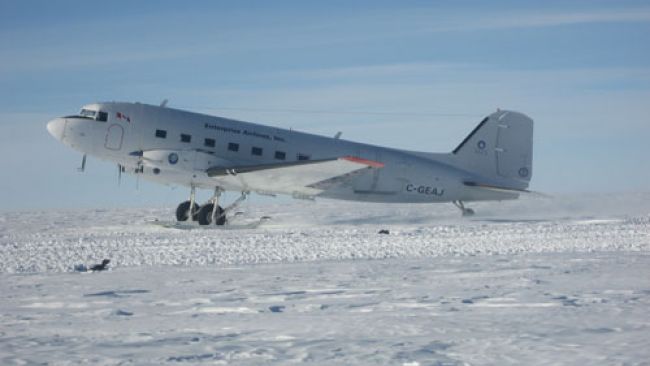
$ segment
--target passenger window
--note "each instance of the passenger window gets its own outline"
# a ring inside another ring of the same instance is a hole
[[[215,147],[215,140],[210,138],[205,138],[204,143],[205,146],[208,147]]]
[[[308,155],[302,154],[298,154],[297,159],[300,160],[310,160],[310,156]]]
[[[106,122],[108,119],[108,114],[107,112],[99,111],[97,115],[97,116],[96,120],[102,122]]]
[[[252,147],[251,152],[252,155],[258,156],[262,156],[263,152],[263,149],[259,147]]]
[[[275,154],[275,159],[281,160],[285,160],[286,158],[286,153],[281,151],[276,151]]]
[[[155,136],[158,138],[166,138],[167,132],[166,130],[156,130]]]
[[[181,134],[181,142],[188,143],[192,142],[191,141],[191,135],[185,134]]]
[[[235,143],[229,143],[228,146],[228,150],[230,151],[237,152],[239,149],[239,144]]]

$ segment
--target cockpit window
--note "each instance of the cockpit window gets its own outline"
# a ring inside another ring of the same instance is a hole
[[[103,111],[98,111],[87,109],[82,109],[78,115],[74,116],[69,116],[65,118],[81,118],[90,119],[101,122],[106,122],[108,119],[108,113]]]
[[[108,118],[108,114],[107,112],[99,111],[97,114],[96,120],[102,122],[106,122]]]
[[[96,111],[86,109],[82,109],[80,113],[80,116],[85,117],[93,118],[94,120],[96,113]]]

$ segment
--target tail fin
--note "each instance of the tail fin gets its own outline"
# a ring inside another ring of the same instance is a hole
[[[525,115],[514,111],[497,111],[484,119],[458,146],[452,153],[460,167],[487,180],[486,184],[490,183],[512,188],[522,189],[527,187],[532,175],[533,120]]]

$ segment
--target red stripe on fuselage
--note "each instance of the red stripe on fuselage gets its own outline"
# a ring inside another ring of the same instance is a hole
[[[382,168],[384,167],[384,163],[379,162],[352,156],[347,156],[340,159],[342,159],[361,164],[367,165],[371,167],[378,168]]]

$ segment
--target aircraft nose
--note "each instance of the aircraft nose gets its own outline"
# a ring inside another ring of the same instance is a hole
[[[63,138],[64,131],[65,127],[65,120],[61,118],[57,118],[52,120],[47,123],[47,129],[50,134],[58,140],[62,140]]]

